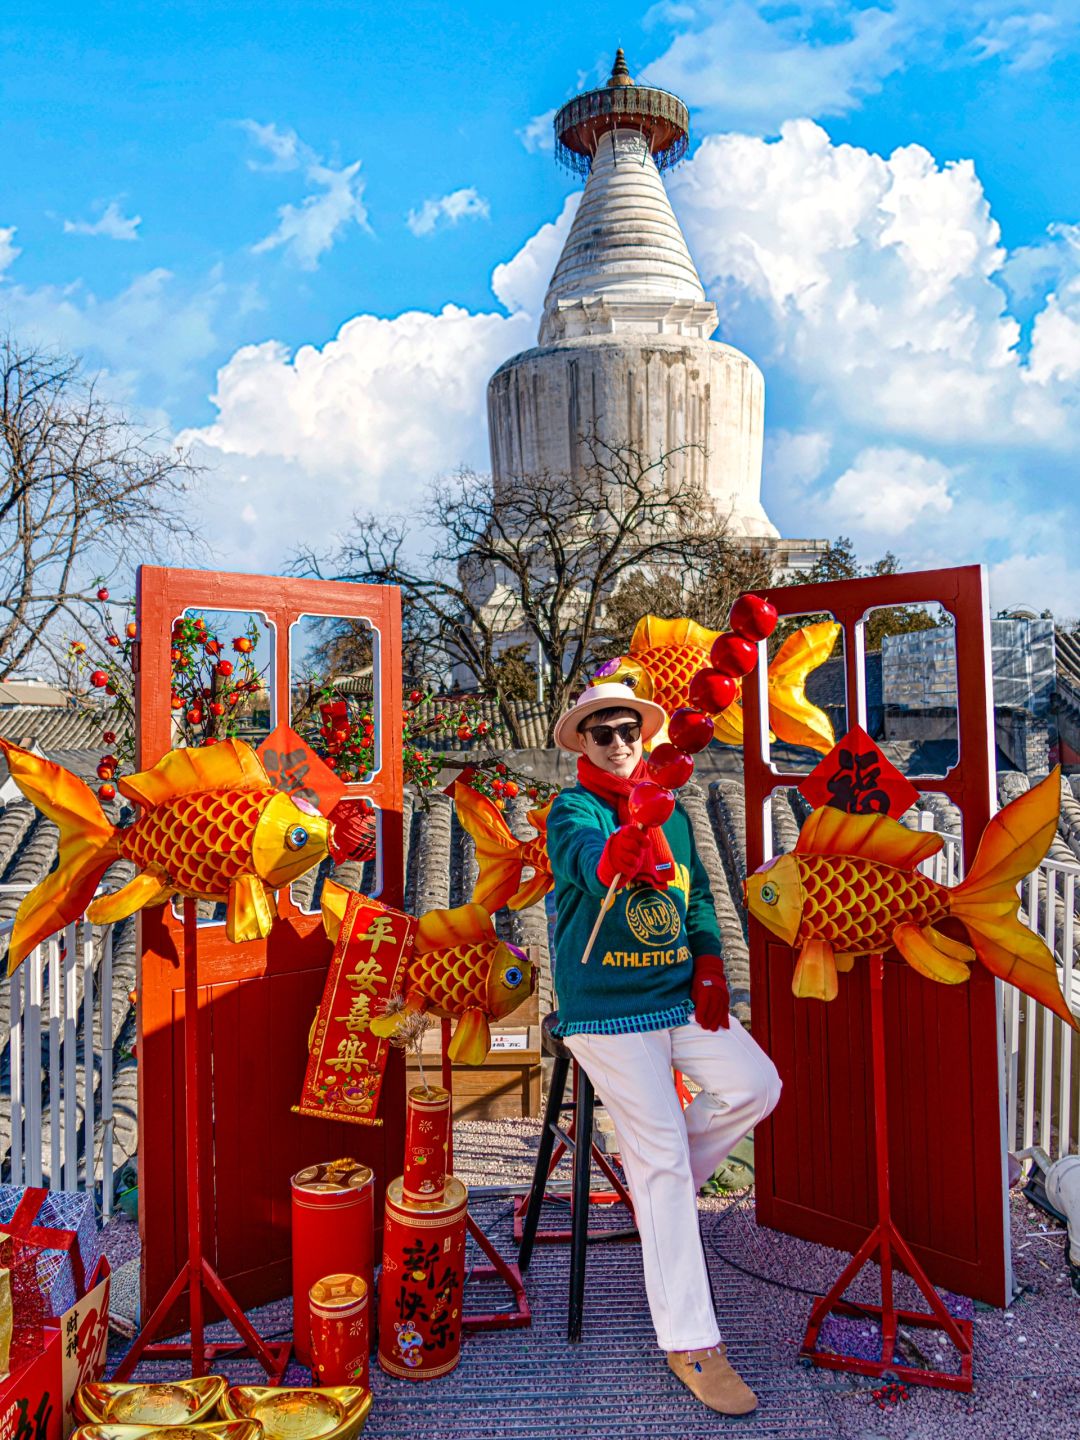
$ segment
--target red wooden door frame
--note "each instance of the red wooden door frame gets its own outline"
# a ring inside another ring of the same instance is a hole
[[[1007,1304],[1013,1289],[1008,1223],[999,988],[984,967],[975,966],[969,984],[953,987],[938,986],[919,977],[892,952],[886,958],[885,995],[891,1167],[896,1220],[933,1283],[993,1304]],[[775,1060],[786,1085],[778,1110],[756,1132],[756,1200],[758,1221],[784,1232],[849,1251],[857,1250],[875,1219],[868,970],[860,965],[842,978],[839,997],[828,1004],[795,1000],[789,988],[795,953],[749,919],[753,1035]],[[765,592],[782,616],[829,611],[843,627],[848,724],[867,725],[862,619],[879,606],[938,602],[952,615],[956,628],[959,760],[944,778],[907,777],[920,792],[945,794],[962,812],[964,865],[968,867],[996,801],[994,731],[986,575],[980,566],[777,588]],[[779,771],[766,758],[765,669],[759,666],[756,684],[744,687],[747,872],[768,859],[765,805],[773,790],[798,785],[805,775]]]
[[[332,952],[318,914],[303,914],[282,889],[273,931],[266,941],[232,946],[220,926],[199,927],[200,1042],[211,1069],[203,1084],[202,1132],[213,1145],[202,1184],[207,1252],[219,1274],[245,1308],[288,1293],[291,1281],[289,1176],[310,1162],[351,1154],[376,1170],[376,1226],[381,1230],[384,1183],[400,1171],[404,1108],[404,1067],[398,1053],[389,1058],[380,1107],[383,1125],[370,1127],[319,1121],[291,1113],[301,1091],[309,1031]],[[273,672],[269,682],[275,722],[289,719],[290,627],[301,615],[349,616],[369,621],[377,637],[373,670],[380,767],[367,783],[348,786],[348,793],[370,797],[380,813],[381,898],[397,908],[403,904],[400,593],[393,588],[143,566],[137,578],[139,661],[136,685],[138,767],[153,765],[171,747],[170,638],[173,621],[185,610],[259,612],[274,631]],[[183,1015],[182,924],[168,906],[140,912],[138,946],[138,1097],[139,1215],[142,1246],[142,1314],[150,1314],[186,1256],[186,1212],[183,1149],[183,1056],[176,1021]]]

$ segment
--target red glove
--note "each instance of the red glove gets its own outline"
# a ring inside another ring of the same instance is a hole
[[[712,1031],[729,1028],[729,1008],[730,1000],[721,957],[704,953],[695,959],[691,991],[691,996],[695,1017],[702,1028]]]
[[[629,824],[620,827],[608,838],[597,867],[597,875],[603,885],[609,886],[617,874],[626,882],[633,880],[645,863],[649,848],[648,834],[636,825]]]

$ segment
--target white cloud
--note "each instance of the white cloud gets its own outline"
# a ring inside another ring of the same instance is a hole
[[[1068,614],[1079,607],[1055,587],[1065,573],[1080,594],[1080,576],[1066,537],[1080,529],[1080,495],[1073,472],[1080,428],[1080,228],[1052,226],[1044,242],[1008,256],[973,164],[967,161],[941,163],[919,146],[902,147],[887,157],[831,142],[822,127],[805,120],[786,123],[776,141],[732,134],[710,136],[670,180],[671,193],[707,290],[720,308],[720,337],[747,351],[767,373],[771,417],[763,496],[785,535],[851,534],[867,559],[893,547],[910,568],[991,559],[998,588],[1021,568],[1009,556],[1048,556],[1044,585],[1028,598]]]
[[[181,442],[194,444],[197,458],[214,467],[210,482],[223,510],[245,522],[230,531],[230,562],[243,568],[276,570],[299,543],[330,547],[358,507],[399,511],[415,507],[429,481],[463,463],[487,469],[486,384],[494,369],[511,355],[534,344],[543,292],[536,277],[549,277],[578,201],[575,195],[555,225],[544,225],[492,279],[495,296],[513,313],[472,312],[450,304],[437,313],[410,311],[388,319],[362,314],[346,322],[333,340],[321,347],[305,346],[293,353],[275,340],[241,348],[218,373],[214,402],[219,416],[212,425],[183,433]]]
[[[64,219],[63,224],[63,233],[87,236],[98,236],[120,241],[135,241],[139,238],[138,229],[142,222],[142,217],[137,215],[129,217],[123,215],[119,202],[114,199],[106,205],[96,221]]]
[[[530,119],[525,126],[515,131],[525,149],[530,153],[551,153],[554,148],[553,122],[557,110],[553,108]]]
[[[1073,0],[1041,0],[1035,5],[1021,6],[1018,14],[1015,3],[992,2],[975,7],[978,30],[971,45],[976,57],[982,60],[1001,59],[1011,72],[1021,73],[1043,68],[1057,58],[1066,44],[1075,36],[1080,25]]]
[[[818,7],[812,3],[782,8],[739,0],[719,6],[706,1],[653,9],[651,19],[666,23],[677,31],[664,53],[642,69],[637,79],[677,92],[707,120],[772,131],[789,115],[827,116],[845,114],[878,89],[885,78],[901,64],[902,45],[909,31],[904,6],[858,9],[845,16],[835,14],[828,39],[807,40],[808,12]]]
[[[765,437],[762,489],[762,501],[767,513],[796,514],[804,510],[811,485],[824,473],[830,457],[832,441],[828,434],[817,430],[790,431],[769,425]],[[810,538],[808,529],[800,538]]]
[[[889,76],[913,64],[952,66],[997,62],[1013,72],[1032,71],[1052,63],[1080,28],[1074,0],[891,0],[890,4],[843,5],[834,0],[802,0],[782,7],[771,0],[682,0],[654,5],[645,18],[652,30],[671,32],[666,48],[640,71],[639,79],[675,91],[694,109],[696,125],[735,126],[772,135],[792,116],[809,115],[819,118],[848,114],[880,89]]]
[[[271,158],[266,162],[248,159],[249,168],[266,172],[290,172],[302,169],[307,181],[319,188],[296,203],[285,203],[276,210],[278,222],[273,231],[251,246],[252,253],[261,254],[281,248],[301,269],[316,270],[321,258],[353,223],[370,233],[367,210],[363,198],[365,183],[360,174],[362,161],[358,160],[347,166],[336,166],[326,163],[292,131],[246,119],[239,123],[255,144]]]
[[[364,182],[359,175],[362,161],[340,169],[319,165],[309,166],[306,176],[322,190],[307,196],[297,205],[287,203],[279,208],[277,228],[250,248],[257,254],[281,248],[304,270],[315,270],[321,256],[333,245],[341,232],[353,221],[363,229],[370,229],[363,199]]]
[[[457,225],[462,219],[490,218],[490,203],[473,187],[458,189],[440,197],[426,199],[418,210],[410,210],[405,221],[413,235],[425,237],[444,225]]]
[[[253,287],[229,285],[220,268],[190,284],[160,267],[140,275],[113,296],[100,295],[79,281],[66,285],[31,287],[0,283],[0,330],[7,328],[25,338],[84,356],[93,368],[102,367],[108,371],[113,392],[131,397],[153,391],[155,409],[168,401],[174,388],[188,381],[219,345],[215,327],[226,306],[233,317],[256,308],[256,296]]]
[[[849,145],[833,145],[822,127],[805,120],[786,123],[774,143],[743,135],[709,136],[670,184],[705,284],[720,304],[722,333],[739,335],[759,361],[779,366],[856,428],[872,415],[874,429],[930,443],[1073,444],[1077,436],[1077,395],[1067,381],[1071,365],[1080,361],[1074,326],[1080,318],[1079,251],[1059,246],[1056,298],[1035,321],[1030,364],[1020,352],[1021,327],[1008,308],[1000,234],[971,161],[939,163],[922,146],[903,146],[886,159]]]
[[[829,520],[834,531],[847,526],[864,536],[888,542],[915,526],[924,526],[949,513],[953,506],[952,487],[955,478],[949,468],[936,459],[898,447],[870,447],[860,452],[849,467],[832,484],[820,513]]]
[[[0,227],[0,277],[21,253],[21,249],[14,244],[14,238],[16,231],[16,226]]]
[[[270,157],[267,161],[249,157],[247,164],[250,170],[265,172],[287,172],[297,169],[306,161],[312,159],[311,152],[300,141],[295,131],[281,129],[272,123],[263,124],[252,119],[245,119],[238,122],[254,143]]]
[[[1080,589],[1077,584],[1077,570],[1064,545],[1052,550],[1029,550],[1022,540],[1016,553],[990,566],[990,584],[993,610],[1027,606],[1037,609],[1050,608],[1058,620],[1080,618]]]
[[[581,199],[581,191],[574,191],[567,197],[557,220],[543,225],[512,259],[496,266],[492,276],[492,290],[500,302],[510,311],[522,311],[539,317],[547,288]]]

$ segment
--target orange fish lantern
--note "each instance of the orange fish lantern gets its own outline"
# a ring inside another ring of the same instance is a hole
[[[490,914],[477,903],[451,909],[430,911],[419,919],[401,987],[402,1008],[372,1020],[370,1028],[377,1035],[390,1039],[407,1028],[413,1016],[425,1013],[458,1021],[447,1052],[454,1062],[476,1065],[483,1063],[491,1046],[490,1022],[500,1020],[517,1008],[532,991],[536,974],[524,951],[497,939]],[[329,879],[324,883],[321,905],[326,933],[336,943],[350,892]]]
[[[669,714],[690,704],[690,684],[703,669],[710,667],[712,647],[722,636],[687,618],[665,620],[649,614],[638,621],[626,655],[607,662],[595,674],[594,681],[631,684],[642,697],[659,703]],[[769,722],[776,739],[827,753],[836,742],[829,716],[807,699],[805,691],[808,675],[829,657],[842,627],[832,621],[807,625],[787,637],[768,669]],[[714,720],[714,737],[723,744],[740,745],[744,742],[741,685],[735,699]],[[659,745],[668,739],[666,725],[651,742]]]
[[[546,850],[546,825],[551,803],[527,813],[529,821],[538,833],[532,840],[520,841],[512,834],[501,811],[484,795],[458,781],[454,788],[455,807],[460,824],[474,840],[479,872],[471,900],[492,914],[504,906],[516,911],[536,903],[553,888],[553,878]],[[527,869],[533,870],[530,879],[522,878]]]
[[[273,788],[257,754],[243,741],[228,739],[213,746],[170,751],[151,770],[118,779],[119,793],[142,808],[141,818],[123,829],[112,825],[84,781],[54,763],[0,739],[0,744],[18,788],[60,831],[58,867],[25,897],[17,914],[9,946],[9,975],[36,944],[85,913],[93,923],[106,924],[179,896],[227,903],[226,933],[232,942],[255,940],[269,934],[276,908],[272,891],[295,880],[334,849],[331,824],[312,807]],[[115,860],[130,860],[139,873],[119,890],[91,901],[100,879]]]
[[[895,947],[911,967],[924,977],[946,984],[964,983],[976,958],[995,976],[1011,983],[1079,1029],[1059,987],[1055,959],[1042,940],[1019,920],[1017,884],[1043,861],[1056,830],[1060,803],[1060,771],[1056,771],[994,816],[984,831],[971,871],[957,887],[945,887],[923,875],[915,867],[943,847],[940,835],[910,830],[884,815],[850,815],[827,805],[814,811],[803,826],[795,851],[769,860],[747,880],[745,898],[750,911],[768,930],[799,951],[792,987],[796,997],[833,1000],[838,992],[837,971],[850,971],[856,959]],[[965,927],[971,945],[949,938],[935,926],[950,915]]]

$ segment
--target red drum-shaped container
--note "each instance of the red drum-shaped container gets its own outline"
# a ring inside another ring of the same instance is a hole
[[[379,1301],[379,1364],[386,1373],[418,1382],[447,1374],[459,1363],[465,1256],[467,1189],[461,1181],[449,1176],[442,1201],[422,1206],[408,1206],[403,1202],[401,1177],[387,1187],[384,1223],[384,1246]]]
[[[298,1360],[310,1366],[309,1293],[315,1282],[331,1275],[356,1274],[365,1281],[369,1294],[373,1291],[374,1198],[372,1169],[349,1159],[309,1166],[292,1177],[293,1306],[294,1318],[294,1347]]]
[[[446,1165],[450,1120],[450,1096],[448,1091],[440,1087],[416,1086],[410,1090],[407,1098],[403,1185],[403,1200],[406,1205],[421,1205],[442,1200],[446,1181]]]
[[[369,1389],[370,1316],[368,1287],[362,1277],[346,1274],[326,1276],[312,1286],[309,1294],[311,1366],[314,1383],[319,1387],[358,1386]]]

